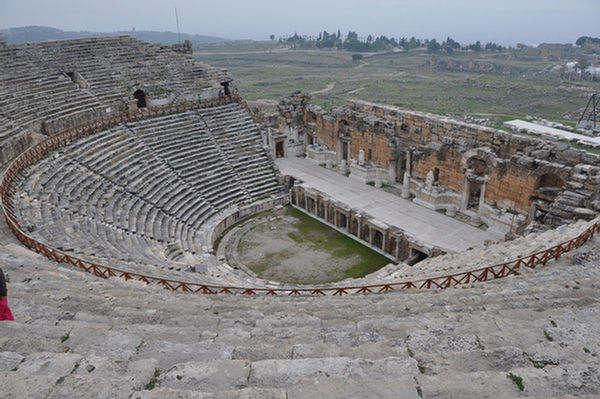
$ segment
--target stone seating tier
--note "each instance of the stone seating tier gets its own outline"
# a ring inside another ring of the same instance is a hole
[[[239,142],[254,142],[260,139],[260,133],[238,104],[209,108],[206,113],[222,117],[219,127],[205,123],[200,111],[190,111],[117,126],[71,143],[46,157],[22,173],[22,191],[18,198],[17,216],[40,241],[63,248],[74,255],[105,264],[116,261],[140,272],[182,270],[182,279],[194,254],[203,254],[206,238],[204,223],[235,204],[242,205],[281,191],[271,165],[260,147],[253,147],[240,158],[226,151],[232,140],[224,135],[237,135]],[[222,265],[215,270],[225,269],[223,276],[240,284],[248,283],[245,276]],[[225,132],[226,124],[236,120],[233,132]],[[221,277],[208,277],[209,281],[224,283]],[[271,283],[257,280],[259,286]],[[189,262],[184,267],[179,261]]]
[[[196,61],[193,56],[175,53],[168,48],[144,42],[126,36],[95,39],[67,40],[9,46],[0,50],[0,143],[17,134],[29,129],[37,132],[41,131],[44,122],[49,134],[92,118],[87,114],[99,115],[109,109],[113,112],[123,108],[124,101],[133,102],[133,91],[140,87],[154,98],[165,98],[174,101],[188,95],[200,93],[208,87],[218,91],[220,82],[227,78],[226,72]],[[77,72],[87,84],[81,88],[67,74]]]
[[[12,323],[3,322],[0,340],[0,384],[6,397],[61,397],[202,398],[294,399],[324,397],[436,398],[449,397],[542,398],[597,397],[600,393],[599,333],[598,314],[599,243],[597,237],[589,244],[534,272],[497,281],[441,291],[405,291],[376,295],[317,298],[175,294],[137,281],[105,280],[55,264],[16,245],[2,242],[0,261],[9,277],[9,302],[17,321]],[[521,378],[522,392],[515,380]]]

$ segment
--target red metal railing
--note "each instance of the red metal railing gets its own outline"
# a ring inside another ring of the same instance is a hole
[[[117,277],[126,280],[136,280],[151,284],[158,284],[169,290],[207,294],[282,295],[340,296],[350,294],[382,293],[398,289],[441,289],[502,278],[515,274],[521,267],[534,268],[539,265],[545,265],[552,259],[556,260],[563,254],[581,246],[600,230],[600,223],[595,223],[578,236],[560,244],[524,257],[490,266],[478,268],[473,270],[435,277],[406,281],[357,286],[337,287],[285,288],[259,288],[212,285],[161,278],[119,269],[78,258],[39,242],[24,232],[15,217],[13,200],[17,190],[14,185],[19,179],[19,175],[22,170],[38,161],[50,152],[84,136],[90,135],[123,123],[195,109],[218,106],[235,101],[244,103],[239,97],[228,97],[201,103],[180,103],[125,112],[66,129],[23,152],[8,168],[0,185],[0,194],[2,210],[6,221],[13,234],[28,248],[58,263],[66,263],[101,278]]]

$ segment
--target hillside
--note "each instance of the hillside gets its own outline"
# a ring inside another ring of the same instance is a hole
[[[138,39],[149,42],[158,42],[164,44],[169,45],[179,42],[178,33],[172,32],[144,31],[94,32],[84,31],[63,31],[52,27],[34,26],[27,26],[25,27],[18,27],[0,30],[0,36],[9,44],[15,44],[33,42],[91,37],[121,35],[129,35]],[[226,39],[211,36],[197,35],[182,33],[180,41],[189,40],[193,43],[214,43],[226,41]]]

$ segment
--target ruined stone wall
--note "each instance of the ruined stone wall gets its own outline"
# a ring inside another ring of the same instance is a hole
[[[484,170],[474,173],[487,180],[484,203],[523,214],[529,214],[533,201],[541,202],[544,210],[550,209],[561,220],[584,215],[588,218],[592,216],[585,208],[595,211],[600,210],[600,157],[595,154],[572,148],[566,143],[552,142],[536,137],[517,134],[454,120],[441,116],[359,101],[348,101],[346,106],[326,112],[318,107],[304,105],[296,101],[293,113],[298,116],[293,122],[299,130],[312,131],[317,143],[339,153],[343,142],[348,143],[350,159],[356,160],[361,149],[365,152],[365,160],[372,166],[389,170],[390,179],[401,182],[405,171],[409,172],[411,178],[425,181],[430,172],[436,172],[435,186],[461,194],[468,189],[467,176],[473,173],[473,162],[484,164]],[[559,191],[555,190],[550,194],[544,191],[541,183],[546,175],[561,182]]]

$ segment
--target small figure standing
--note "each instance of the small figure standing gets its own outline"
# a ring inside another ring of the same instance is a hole
[[[0,321],[4,320],[13,321],[15,320],[10,309],[8,305],[7,298],[7,289],[5,275],[0,267]]]

